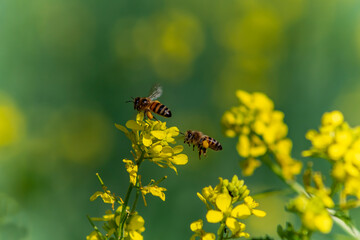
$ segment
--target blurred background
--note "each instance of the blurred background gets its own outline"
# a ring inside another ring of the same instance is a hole
[[[234,90],[262,91],[274,100],[276,108],[285,112],[285,121],[289,127],[289,136],[294,142],[293,156],[306,162],[301,156],[301,151],[310,147],[304,136],[308,129],[317,128],[323,112],[337,109],[343,112],[347,121],[353,126],[360,125],[360,110],[356,107],[360,100],[360,2],[353,0],[281,0],[175,1],[119,0],[115,1],[81,0],[0,0],[0,239],[54,240],[83,239],[93,230],[85,216],[102,216],[106,207],[100,199],[90,203],[89,197],[101,188],[94,173],[99,172],[109,189],[124,197],[128,184],[128,177],[121,159],[131,157],[129,140],[114,127],[114,123],[124,124],[136,115],[132,105],[124,103],[132,97],[146,97],[153,83],[160,83],[165,90],[160,100],[172,110],[174,116],[167,121],[168,126],[178,126],[181,130],[198,129],[220,141],[225,149],[220,152],[209,151],[206,159],[198,160],[197,153],[186,147],[190,162],[178,168],[178,176],[171,169],[162,169],[150,163],[142,164],[143,182],[167,175],[168,179],[162,185],[168,189],[165,203],[155,197],[147,196],[148,208],[140,201],[138,209],[145,220],[144,239],[189,239],[192,234],[188,225],[193,221],[205,217],[206,209],[195,194],[205,186],[218,184],[218,177],[230,178],[235,174],[242,176],[238,163],[240,159],[235,149],[236,139],[226,139],[221,132],[220,120],[224,111],[237,104]],[[277,239],[276,228],[278,224],[285,225],[286,221],[296,221],[293,215],[285,212],[284,205],[289,196],[274,196],[260,199],[260,208],[269,214],[263,219],[251,218],[246,221],[248,231],[253,238],[268,234]],[[244,180],[254,194],[272,188],[286,187],[264,166]],[[324,161],[315,161],[315,169],[329,171],[329,165]],[[336,226],[332,232],[332,239],[346,239]],[[360,223],[360,211],[354,211],[353,217],[358,227]],[[206,223],[204,227],[207,231],[216,231],[215,227]],[[330,239],[317,234],[315,239]]]

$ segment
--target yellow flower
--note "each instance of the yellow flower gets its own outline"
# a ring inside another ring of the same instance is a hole
[[[245,176],[251,176],[253,174],[254,170],[260,166],[261,166],[261,162],[258,160],[254,158],[249,158],[241,162],[242,174]]]
[[[172,144],[176,144],[175,137],[179,135],[179,129],[176,127],[167,128],[166,122],[151,120],[144,120],[144,113],[142,112],[137,114],[136,120],[130,120],[126,123],[126,127],[116,124],[114,125],[125,134],[131,142],[136,158],[140,160],[141,154],[145,158],[161,167],[168,167],[172,169],[177,173],[176,165],[185,165],[188,161],[187,155],[181,153],[183,150],[183,145],[178,145],[173,147]]]
[[[222,123],[225,135],[229,137],[233,137],[238,136],[238,142],[236,146],[239,155],[247,160],[242,166],[244,175],[252,175],[254,171],[260,164],[256,158],[260,158],[267,154],[274,154],[275,160],[282,169],[286,179],[293,179],[295,175],[300,174],[302,165],[297,161],[291,157],[291,151],[292,145],[291,141],[286,137],[288,133],[288,128],[284,121],[284,113],[274,110],[274,104],[265,94],[257,92],[251,94],[241,90],[237,90],[236,95],[240,102],[240,106],[232,108],[224,113],[222,119]]]
[[[341,112],[337,111],[332,111],[334,112],[328,112],[323,115],[322,120],[322,125],[326,126],[329,125],[334,127],[338,126],[343,123],[344,119],[343,114]]]
[[[290,203],[290,209],[294,210],[300,214],[303,225],[310,230],[315,231],[319,231],[323,233],[327,233],[331,231],[332,225],[332,220],[327,208],[333,208],[335,205],[333,201],[329,195],[331,191],[327,188],[325,186],[322,179],[322,175],[318,172],[312,173],[307,170],[304,176],[306,178],[305,185],[306,190],[310,195],[301,194],[294,199]],[[315,187],[311,186],[311,179],[314,179]]]
[[[131,239],[129,240],[143,240],[143,236],[140,234],[145,231],[144,223],[145,223],[144,219],[139,215],[136,213],[135,215],[131,215],[127,221],[126,225],[125,226],[125,236],[127,236]]]
[[[150,184],[148,186],[142,187],[141,188],[141,192],[145,200],[145,195],[149,193],[150,193],[154,196],[160,197],[159,198],[163,201],[165,201],[165,195],[164,191],[166,191],[166,188],[161,187],[157,186],[154,180],[151,180]]]
[[[99,196],[101,197],[104,203],[106,203],[111,204],[113,209],[114,209],[114,204],[116,200],[115,196],[108,190],[107,190],[104,192],[99,191],[95,192],[90,198],[90,201],[92,201],[96,200]]]
[[[194,233],[190,239],[190,240],[194,240],[197,238],[195,237],[200,237],[200,239],[205,240],[214,240],[216,239],[215,234],[211,233],[209,233],[205,232],[202,228],[203,228],[203,222],[200,218],[199,220],[195,221],[190,224],[190,228]]]
[[[92,231],[87,237],[86,235],[86,240],[101,240],[102,238],[101,239],[96,231]]]
[[[207,221],[211,223],[225,223],[226,227],[232,231],[232,237],[249,237],[248,233],[244,232],[245,228],[245,224],[238,221],[238,219],[243,219],[253,215],[260,217],[264,217],[266,214],[262,210],[255,209],[259,204],[254,201],[249,195],[249,191],[243,180],[239,180],[235,174],[231,180],[219,178],[220,182],[214,189],[211,186],[203,188],[202,194],[197,194],[200,200],[204,202],[208,210],[206,217]],[[203,222],[198,221],[191,225],[192,229],[199,229]],[[242,203],[235,206],[233,205],[241,201],[245,201]]]
[[[332,167],[331,174],[335,182],[341,183],[345,187],[339,191],[346,195],[353,195],[360,199],[360,187],[357,186],[360,182],[360,127],[351,128],[344,120],[342,113],[338,111],[332,111],[324,114],[322,118],[322,124],[319,129],[319,131],[311,130],[307,133],[307,137],[312,143],[311,149],[303,152],[303,156],[310,156],[321,157],[330,160],[333,165]]]
[[[125,163],[125,167],[127,171],[129,174],[130,179],[130,183],[134,186],[136,185],[137,179],[138,165],[136,165],[130,160],[124,159],[123,162]]]

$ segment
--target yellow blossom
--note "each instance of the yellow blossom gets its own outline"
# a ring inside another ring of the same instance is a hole
[[[215,240],[216,238],[215,234],[211,233],[209,233],[205,232],[202,228],[203,228],[203,222],[200,218],[199,220],[195,221],[190,224],[190,227],[191,231],[195,232],[191,238],[190,239],[190,240],[194,240],[197,238],[195,237],[199,237],[203,240]]]
[[[329,195],[330,193],[330,189],[326,188],[324,184],[322,179],[322,175],[318,172],[312,173],[307,170],[304,176],[308,179],[305,182],[305,187],[309,195],[301,194],[291,201],[290,205],[290,209],[294,210],[300,214],[303,225],[310,230],[315,231],[319,231],[323,233],[326,233],[330,232],[333,223],[330,215],[327,209],[329,208],[333,208],[335,205],[332,199]],[[311,186],[311,179],[313,179],[315,186]]]
[[[188,161],[187,155],[181,153],[183,150],[183,145],[171,146],[172,144],[176,144],[175,137],[179,135],[179,129],[176,127],[167,128],[166,122],[151,120],[144,120],[144,113],[142,112],[137,114],[136,120],[130,120],[126,123],[126,127],[116,124],[114,125],[125,134],[131,142],[135,155],[139,159],[143,153],[143,158],[147,159],[161,167],[168,167],[177,172],[175,165],[185,165]]]
[[[247,159],[241,162],[242,174],[245,176],[251,176],[253,174],[254,170],[260,166],[261,166],[261,162],[258,160],[254,158],[247,158]]]
[[[130,240],[143,240],[143,236],[140,234],[145,231],[144,225],[145,221],[144,220],[140,215],[136,214],[131,216],[130,216],[125,226],[125,235],[129,236]]]
[[[125,167],[127,171],[129,174],[130,179],[130,183],[134,186],[136,185],[137,179],[138,165],[136,165],[132,162],[134,161],[124,159],[123,162],[125,163]]]
[[[154,196],[160,197],[159,198],[163,201],[165,201],[165,195],[164,191],[166,191],[166,188],[160,187],[156,185],[155,180],[151,180],[150,184],[144,187],[141,187],[141,192],[145,201],[145,195],[149,193],[150,193]]]
[[[238,179],[238,178],[235,174],[231,180],[219,178],[220,182],[214,189],[210,186],[203,189],[202,194],[198,193],[200,200],[204,202],[208,210],[206,217],[207,221],[211,223],[225,223],[226,227],[231,230],[232,237],[249,237],[248,233],[244,232],[245,228],[245,224],[239,221],[239,219],[244,219],[252,215],[263,217],[267,214],[263,211],[255,209],[259,204],[254,201],[249,195],[249,191],[243,181]],[[199,229],[202,225],[202,221],[196,221],[191,226],[192,229]],[[244,201],[236,206],[240,201]]]
[[[96,199],[100,196],[102,199],[104,203],[108,203],[112,205],[112,208],[114,208],[114,204],[116,200],[114,195],[108,190],[107,190],[104,192],[98,191],[93,194],[90,198],[90,201],[94,201]]]
[[[291,151],[292,145],[291,141],[286,137],[288,133],[288,128],[284,121],[284,113],[274,110],[274,104],[265,94],[257,92],[249,93],[239,89],[236,94],[240,102],[240,106],[234,107],[224,113],[221,121],[223,126],[225,135],[229,137],[233,137],[238,136],[238,142],[236,146],[239,155],[247,160],[241,166],[245,175],[252,175],[255,169],[260,165],[257,158],[261,160],[264,155],[269,154],[273,154],[278,165],[283,169],[286,179],[293,179],[295,175],[300,174],[302,165],[297,161],[291,157]],[[281,155],[281,159],[277,158]]]
[[[86,235],[86,240],[101,240],[102,238],[101,239],[96,231],[92,231],[87,237]]]
[[[360,199],[360,189],[357,185],[360,181],[360,140],[359,127],[351,128],[344,120],[342,113],[338,111],[332,111],[324,114],[322,118],[322,124],[318,130],[311,130],[307,133],[307,137],[312,143],[312,148],[303,152],[303,156],[319,156],[329,160],[333,164],[332,166],[331,175],[335,182],[341,183],[344,187],[342,191],[346,195],[352,195]]]

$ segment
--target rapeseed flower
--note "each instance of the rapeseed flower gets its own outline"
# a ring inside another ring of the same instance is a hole
[[[311,130],[306,133],[306,138],[311,141],[312,145],[310,149],[303,152],[303,156],[321,157],[328,160],[332,165],[331,175],[335,183],[343,184],[342,195],[352,195],[360,199],[360,127],[351,128],[348,123],[344,121],[344,117],[342,113],[338,111],[331,111],[333,112],[328,112],[323,115],[321,121],[321,125],[318,130]]]
[[[255,169],[260,166],[262,158],[269,153],[273,154],[274,158],[281,169],[285,179],[293,179],[295,175],[300,174],[302,166],[301,162],[296,160],[291,157],[292,141],[287,137],[288,127],[283,121],[284,117],[283,113],[274,109],[274,104],[265,94],[258,92],[251,94],[241,90],[237,90],[236,95],[240,102],[240,106],[234,107],[224,113],[221,121],[223,126],[224,132],[227,137],[234,137],[238,136],[238,142],[236,148],[240,156],[245,159],[240,165],[242,167],[244,176],[252,175]]]
[[[146,186],[144,187],[140,187],[140,190],[143,196],[143,198],[146,206],[145,195],[149,193],[150,193],[154,196],[160,197],[159,198],[163,201],[165,201],[165,195],[164,191],[168,190],[167,189],[162,187],[160,187],[156,184],[159,184],[152,179],[150,183]]]
[[[304,179],[305,189],[307,194],[303,193],[298,196],[289,203],[289,209],[294,211],[300,214],[302,223],[306,228],[312,231],[319,231],[323,233],[328,233],[332,230],[333,221],[330,214],[328,210],[329,208],[333,208],[335,205],[330,195],[331,194],[331,190],[325,187],[322,179],[322,175],[318,172],[313,173],[309,170],[306,170],[304,174]],[[316,186],[311,186],[312,179],[315,185]]]
[[[136,120],[128,120],[125,126],[115,124],[116,127],[123,132],[128,137],[132,144],[133,152],[135,159],[141,159],[139,158],[147,159],[161,167],[168,167],[172,169],[177,173],[176,165],[185,165],[188,161],[188,157],[184,154],[180,154],[183,150],[183,145],[170,146],[177,143],[174,138],[179,135],[179,129],[176,127],[167,128],[166,122],[151,120],[144,120],[144,112],[139,112],[136,117]],[[136,164],[140,164],[137,161]]]
[[[200,237],[201,240],[215,240],[216,238],[215,234],[211,233],[209,233],[205,232],[202,228],[203,228],[203,222],[200,218],[199,220],[195,221],[194,222],[190,224],[190,228],[194,233],[190,239],[190,240],[194,240],[197,238],[195,237]]]
[[[239,180],[235,174],[230,182],[228,179],[219,178],[219,184],[214,188],[211,186],[203,188],[202,194],[198,193],[197,194],[201,201],[205,204],[208,211],[206,215],[207,221],[211,223],[220,223],[221,225],[219,229],[221,235],[223,230],[226,227],[231,230],[231,238],[240,237],[250,237],[248,233],[244,232],[246,225],[238,220],[244,219],[252,215],[263,217],[267,214],[263,211],[255,209],[259,204],[254,201],[252,197],[249,196],[249,191],[243,180]],[[196,226],[202,230],[202,221],[198,220],[191,225],[192,230]]]

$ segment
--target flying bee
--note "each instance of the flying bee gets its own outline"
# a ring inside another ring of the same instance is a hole
[[[162,87],[158,85],[154,85],[150,92],[149,96],[147,97],[137,97],[131,101],[127,101],[129,102],[133,102],[134,104],[134,109],[135,109],[140,112],[140,111],[144,111],[144,112],[149,119],[153,119],[154,117],[152,113],[152,112],[162,116],[165,117],[170,117],[172,116],[171,112],[168,107],[167,107],[158,101],[154,100],[156,99],[162,95]]]
[[[222,150],[222,147],[220,143],[216,140],[206,135],[201,132],[197,131],[188,130],[185,134],[184,143],[187,143],[190,147],[190,144],[193,144],[193,151],[196,145],[197,146],[199,151],[199,159],[200,159],[202,152],[206,157],[206,151],[209,147],[210,148],[216,151]]]

